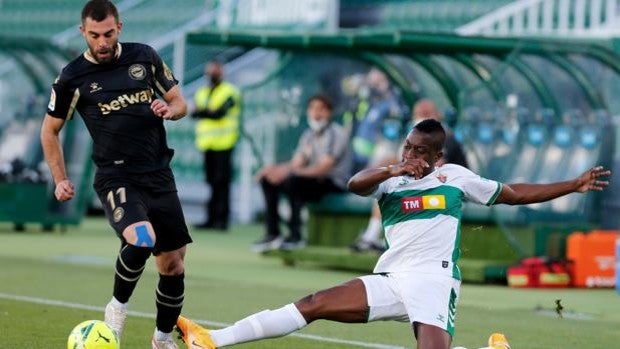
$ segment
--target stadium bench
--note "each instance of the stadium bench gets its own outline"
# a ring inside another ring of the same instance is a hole
[[[307,225],[307,232],[308,244],[311,246],[348,246],[354,241],[362,229],[364,229],[369,219],[373,203],[373,198],[363,197],[348,193],[335,193],[327,195],[317,203],[308,204],[309,217]]]

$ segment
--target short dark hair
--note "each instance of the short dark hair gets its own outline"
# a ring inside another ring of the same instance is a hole
[[[413,129],[415,131],[431,135],[437,135],[437,137],[434,137],[435,143],[434,145],[436,150],[441,151],[443,148],[446,136],[445,129],[439,121],[432,119],[426,119],[416,124]]]
[[[97,22],[101,22],[110,15],[114,16],[117,23],[119,22],[119,16],[118,11],[116,7],[111,1],[107,0],[89,0],[85,5],[82,10],[81,17],[82,24],[85,22],[86,18],[90,18]]]
[[[318,93],[311,96],[308,100],[307,105],[309,105],[312,101],[316,100],[319,101],[324,104],[324,105],[328,110],[333,111],[333,104],[331,98],[328,96],[322,93]]]

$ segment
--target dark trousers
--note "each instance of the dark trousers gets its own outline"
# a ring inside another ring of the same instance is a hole
[[[318,201],[327,194],[333,192],[342,192],[343,190],[335,185],[330,179],[301,177],[292,175],[279,185],[274,185],[262,179],[261,184],[265,199],[266,209],[266,233],[270,236],[279,236],[280,232],[279,225],[280,217],[278,213],[278,201],[281,193],[287,196],[291,210],[291,217],[288,223],[291,239],[296,240],[301,239],[301,210],[306,202],[314,202]]]
[[[204,169],[206,176],[206,181],[209,185],[211,190],[211,196],[206,206],[207,216],[207,224],[219,228],[227,228],[229,220],[230,210],[230,186],[232,179],[232,155],[233,149],[218,151],[209,150],[204,153]]]

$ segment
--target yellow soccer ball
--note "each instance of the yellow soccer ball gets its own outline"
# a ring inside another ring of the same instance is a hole
[[[119,341],[115,333],[105,322],[98,320],[87,320],[77,325],[71,332],[68,339],[67,346],[68,349],[119,349],[120,347]]]

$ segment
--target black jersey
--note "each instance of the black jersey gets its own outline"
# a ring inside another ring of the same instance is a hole
[[[136,173],[153,171],[168,167],[174,151],[168,148],[163,120],[155,115],[150,108],[151,102],[156,98],[155,93],[162,96],[178,82],[154,49],[147,45],[136,43],[124,43],[118,47],[119,56],[114,62],[107,64],[98,64],[85,53],[68,64],[53,85],[47,114],[57,118],[70,119],[76,109],[81,115],[93,140],[94,146],[92,158],[101,173],[131,172]]]

